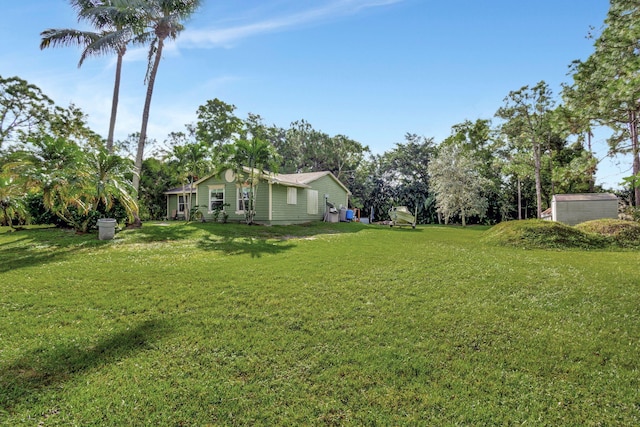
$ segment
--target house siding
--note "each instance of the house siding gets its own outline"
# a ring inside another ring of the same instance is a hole
[[[217,175],[211,177],[199,183],[197,187],[197,200],[199,206],[205,206],[200,209],[206,220],[212,220],[214,213],[209,210],[209,190],[211,186],[223,186],[224,190],[224,203],[230,204],[223,209],[228,215],[227,221],[234,222],[240,222],[245,220],[244,212],[237,210],[238,204],[238,184],[236,180],[232,182],[228,182],[222,177]],[[268,221],[269,216],[268,207],[268,183],[262,180],[258,185],[256,191],[256,214],[254,220],[259,222]]]
[[[348,207],[348,193],[329,175],[327,175],[313,182],[313,187],[319,191],[319,210],[321,210],[321,220],[324,213],[324,195],[328,194],[328,202],[333,204],[336,208],[340,208],[341,206]]]
[[[200,208],[199,208],[206,220],[212,220],[214,215],[209,206],[209,192],[211,186],[221,186],[224,190],[224,203],[229,204],[229,206],[225,206],[224,210],[228,215],[228,221],[236,221],[245,217],[236,214],[237,196],[237,187],[235,181],[230,183],[219,175],[214,175],[202,182],[198,183],[197,190],[197,201]],[[218,220],[222,220],[221,216]]]
[[[303,223],[323,220],[325,212],[325,194],[329,197],[326,199],[337,207],[346,206],[348,202],[348,191],[330,175],[324,175],[307,184],[299,183],[300,187],[293,187],[289,185],[269,182],[263,179],[259,183],[256,190],[256,214],[254,218],[255,222],[269,225]],[[237,193],[237,182],[227,182],[223,174],[209,177],[197,183],[196,194],[192,201],[192,205],[198,204],[200,210],[208,221],[213,219],[213,212],[209,212],[209,190],[211,186],[222,186],[224,190],[224,203],[230,204],[224,209],[228,216],[227,220],[233,222],[240,222],[245,220],[244,213],[237,211],[238,198]],[[307,213],[308,205],[309,190],[317,191],[317,213],[311,214]],[[296,188],[296,204],[287,204],[287,193],[289,188]],[[169,210],[176,209],[177,203],[177,196],[170,194],[168,198]]]
[[[167,218],[171,218],[171,214],[175,211],[177,212],[178,202],[178,194],[170,194],[166,196],[168,201],[167,206],[167,210],[168,208],[166,215]],[[190,203],[191,207],[195,206],[196,198],[195,193],[190,199]]]

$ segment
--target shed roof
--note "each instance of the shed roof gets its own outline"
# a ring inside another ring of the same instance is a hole
[[[613,194],[609,193],[582,193],[578,194],[558,194],[553,196],[553,200],[557,202],[564,202],[587,201],[602,201],[617,200],[617,196]]]

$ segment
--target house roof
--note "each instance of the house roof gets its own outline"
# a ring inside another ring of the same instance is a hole
[[[164,194],[168,195],[169,194],[175,194],[192,193],[196,193],[196,187],[195,183],[192,185],[187,185],[185,186],[181,185],[181,186],[170,189],[164,192]]]
[[[328,175],[342,188],[350,195],[351,193],[347,187],[339,180],[335,176],[332,172],[328,171],[287,174],[280,174],[266,171],[261,177],[271,183],[293,187],[306,188],[310,188],[309,184],[323,177]],[[208,179],[216,173],[205,176],[193,184],[196,186],[200,183]],[[243,168],[247,173],[251,170],[247,167]],[[180,194],[181,192],[170,194]],[[169,192],[165,192],[167,195]]]
[[[313,172],[289,174],[272,174],[270,180],[274,183],[292,186],[301,186],[308,187],[309,184],[325,176],[329,176],[349,194],[352,194],[345,185],[333,175],[333,173],[329,171],[321,171],[317,172]]]
[[[561,202],[590,201],[600,201],[617,200],[617,196],[613,194],[609,193],[583,193],[579,194],[557,194],[552,197],[556,202],[560,201]]]

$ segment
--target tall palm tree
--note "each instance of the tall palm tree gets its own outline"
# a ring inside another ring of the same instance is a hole
[[[109,128],[107,140],[107,149],[112,153],[120,85],[122,64],[128,45],[134,38],[134,28],[137,22],[134,14],[109,8],[108,4],[97,6],[94,0],[71,0],[71,5],[77,11],[79,21],[85,20],[92,24],[98,31],[96,32],[71,29],[48,29],[41,32],[40,49],[58,46],[79,46],[84,48],[77,67],[81,67],[86,57],[115,53],[117,57],[116,71]]]
[[[146,78],[147,88],[142,118],[141,128],[135,161],[135,172],[133,182],[135,190],[139,190],[140,176],[146,140],[151,100],[153,93],[155,81],[166,38],[175,39],[184,28],[182,22],[197,10],[201,4],[201,0],[111,0],[111,4],[118,10],[134,10],[140,23],[146,27],[146,32],[138,35],[138,40],[150,40],[149,61]]]
[[[164,45],[166,39],[176,39],[178,34],[185,28],[181,21],[187,18],[197,10],[201,4],[201,0],[111,0],[96,8],[108,11],[107,16],[115,15],[134,16],[137,27],[134,31],[137,42],[151,42],[148,57],[149,61],[145,81],[147,89],[143,111],[141,127],[134,166],[135,170],[133,181],[134,190],[139,191],[143,157],[146,140],[151,100],[158,68],[162,56]],[[137,216],[134,225],[140,226],[141,222]]]

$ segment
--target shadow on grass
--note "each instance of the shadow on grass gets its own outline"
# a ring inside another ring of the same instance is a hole
[[[152,223],[144,223],[141,228],[127,230],[122,234],[130,241],[138,243],[144,243],[165,242],[187,240],[191,238],[198,232],[197,228],[193,227],[193,223],[188,223],[181,221],[170,221],[172,222]]]
[[[391,227],[387,225],[384,225],[385,229],[396,232],[403,232],[420,233],[424,231],[423,227],[417,226],[415,229],[410,226],[395,226]]]
[[[320,235],[330,235],[352,233],[357,233],[367,228],[361,224],[347,223],[331,223],[315,222],[302,225],[277,225],[271,226],[236,224],[212,224],[213,228],[206,224],[196,224],[195,226],[207,232],[198,242],[198,247],[203,250],[212,251],[219,251],[229,255],[249,254],[253,257],[259,257],[263,254],[277,254],[296,247],[294,240],[313,238]]]
[[[270,226],[260,225],[249,225],[242,223],[229,223],[225,224],[213,223],[191,223],[192,226],[208,233],[226,238],[235,237],[249,237],[259,239],[267,239],[286,240],[297,237],[300,238],[331,234],[339,234],[356,233],[362,231],[366,226],[355,223],[335,223],[313,222],[308,224],[288,225],[274,225]]]
[[[16,269],[45,264],[64,260],[70,257],[79,250],[90,248],[98,248],[108,245],[109,241],[101,241],[97,239],[97,233],[77,234],[73,231],[55,228],[39,228],[16,231],[15,237],[0,244],[0,273]]]
[[[49,349],[45,348],[36,349],[18,360],[7,366],[0,368],[0,411],[10,411],[12,407],[24,400],[31,400],[38,399],[37,395],[46,391],[83,373],[117,361],[150,347],[150,343],[159,337],[160,333],[166,333],[166,325],[161,321],[152,320],[141,323],[135,327],[122,331],[104,339],[95,345],[85,349],[79,348],[75,345],[53,346]]]
[[[207,251],[216,251],[230,255],[237,255],[248,254],[254,257],[259,257],[263,254],[277,254],[294,247],[294,243],[283,243],[298,238],[310,238],[318,235],[356,233],[366,228],[362,225],[350,224],[332,224],[319,222],[302,225],[273,226],[253,225],[249,226],[243,223],[235,223],[168,222],[164,223],[147,223],[140,229],[127,231],[126,239],[132,242],[148,243],[159,242],[174,242],[192,240],[196,243],[197,248]]]
[[[296,245],[290,244],[284,244],[280,242],[271,242],[266,239],[260,239],[252,237],[237,237],[229,236],[225,237],[207,236],[199,240],[197,246],[200,249],[207,251],[217,251],[222,252],[228,255],[235,255],[248,254],[255,258],[260,257],[264,254],[277,254],[293,248]]]

